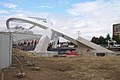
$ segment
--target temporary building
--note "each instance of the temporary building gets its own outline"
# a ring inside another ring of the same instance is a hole
[[[0,32],[0,69],[2,69],[7,67],[11,64],[12,54],[12,38],[11,33]]]

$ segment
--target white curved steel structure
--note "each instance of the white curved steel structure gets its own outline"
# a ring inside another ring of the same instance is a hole
[[[77,40],[69,36],[64,34],[63,32],[59,32],[58,30],[55,30],[51,27],[52,25],[45,23],[45,22],[32,19],[23,17],[13,17],[9,18],[6,22],[6,25],[8,29],[10,29],[9,22],[13,20],[18,20],[23,21],[29,23],[33,25],[32,27],[38,26],[39,27],[43,29],[47,29],[45,30],[49,29],[53,32],[51,34],[51,38],[55,36],[52,36],[53,34],[57,34],[56,35],[64,38],[72,42],[77,45],[78,45],[78,50],[77,48],[78,53],[82,54],[87,53],[113,53],[113,52],[104,48],[89,41],[81,37],[80,36]],[[44,44],[43,44],[44,48],[45,49],[47,48],[45,47],[48,47],[49,40],[47,40],[48,38],[47,34],[43,39],[45,40],[42,40]],[[40,49],[38,45],[37,50],[40,50],[38,49],[42,50],[43,48],[41,49]],[[47,41],[47,44],[46,42],[44,43],[44,41]],[[48,45],[46,46],[44,46],[44,45]],[[47,51],[45,50],[43,50],[43,51]],[[44,38],[47,37],[46,39]]]
[[[9,22],[13,20],[17,20],[24,21],[27,23],[33,24],[35,28],[36,25],[37,26],[43,29],[47,29],[51,27],[49,26],[53,26],[52,25],[45,23],[45,22],[32,19],[28,18],[18,17],[12,17],[10,18],[6,21],[6,25],[9,30],[10,28]],[[51,30],[52,30],[54,34],[56,34],[61,37],[63,37],[68,40],[69,40],[75,44],[78,45],[75,39],[72,38],[64,34],[63,34],[60,32],[51,28]]]

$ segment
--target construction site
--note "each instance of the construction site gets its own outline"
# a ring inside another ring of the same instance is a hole
[[[6,24],[7,30],[6,32],[0,32],[0,71],[1,69],[0,75],[0,79],[3,80],[119,80],[120,78],[120,62],[119,64],[120,60],[119,52],[117,53],[113,51],[111,51],[98,45],[87,40],[81,37],[79,35],[77,39],[76,39],[58,30],[51,27],[52,25],[45,19],[33,17],[11,17],[6,20]],[[40,35],[41,34],[35,34],[31,31],[29,31],[35,27],[43,28],[44,32],[44,33]],[[30,27],[26,29],[23,27],[16,25],[18,26],[12,25],[17,23],[22,24],[29,24]],[[59,42],[60,37],[64,38],[70,42]],[[11,26],[15,26],[12,29]]]

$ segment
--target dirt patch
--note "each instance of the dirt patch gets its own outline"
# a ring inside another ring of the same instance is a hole
[[[67,71],[76,70],[69,65],[63,64],[54,64],[56,65],[52,65],[49,67],[47,68],[54,70],[63,71],[61,72]]]
[[[22,51],[17,49],[13,49],[13,54],[17,56],[18,59],[22,62],[23,66],[23,72],[27,75],[23,78],[21,78],[21,79],[16,76],[20,71],[20,66],[17,61],[13,58],[13,60],[12,64],[14,64],[15,65],[11,65],[15,68],[10,68],[4,69],[5,75],[4,80],[119,80],[120,78],[120,57],[55,57],[57,58],[51,57],[36,57],[30,53]],[[28,67],[27,62],[33,63],[36,65],[29,66]],[[33,70],[32,66],[33,67],[38,67],[41,69],[39,70]],[[1,72],[0,74],[1,76]]]

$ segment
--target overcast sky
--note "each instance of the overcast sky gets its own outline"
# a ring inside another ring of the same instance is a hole
[[[61,29],[71,36],[76,38],[77,36],[78,31],[80,32],[80,36],[81,36],[89,40],[94,36],[104,36],[108,34],[108,33],[112,35],[112,25],[120,22],[120,0],[0,0],[0,24],[1,26],[0,31],[6,28],[5,25],[5,23],[6,17],[13,16],[32,16],[46,18],[52,21],[55,26],[59,29]]]

